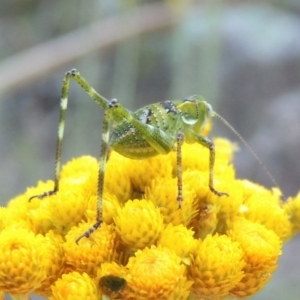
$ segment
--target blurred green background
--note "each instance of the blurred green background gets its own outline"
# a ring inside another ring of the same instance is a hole
[[[54,162],[61,83],[65,72],[76,67],[92,86],[107,98],[116,98],[126,107],[133,110],[147,104],[168,99],[180,99],[195,94],[202,94],[216,111],[231,123],[249,143],[277,180],[286,197],[293,196],[299,191],[300,173],[300,0],[270,1],[214,1],[86,0],[61,1],[33,0],[0,0],[0,200],[3,205],[10,199],[38,181],[53,178]],[[102,111],[74,82],[71,89],[62,161],[84,154],[99,155],[100,147]],[[266,288],[252,299],[299,299],[300,289],[300,239],[296,238],[285,246],[278,270]],[[272,185],[268,176],[236,137],[219,121],[215,120],[214,129],[210,136],[225,136],[239,143],[240,150],[236,155],[236,166],[239,178],[247,178],[268,186]]]

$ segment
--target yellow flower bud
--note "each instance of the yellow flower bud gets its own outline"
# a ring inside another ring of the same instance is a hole
[[[222,227],[226,227],[227,223],[239,213],[239,210],[243,203],[243,192],[241,183],[239,181],[229,178],[225,178],[222,180],[223,176],[222,178],[218,180],[218,190],[228,193],[228,196],[224,196],[220,197],[212,193],[208,194],[208,203],[212,204],[218,207],[218,231],[220,232]],[[222,233],[225,231],[223,229]]]
[[[278,236],[272,231],[257,223],[252,222],[243,218],[237,218],[231,230],[227,233],[233,240],[238,242],[244,253],[243,258],[245,260],[246,264],[243,269],[245,275],[239,283],[231,290],[231,294],[235,295],[238,297],[249,297],[259,290],[271,279],[271,275],[277,267],[277,263],[278,259],[281,254],[281,242]]]
[[[48,253],[47,258],[48,262],[46,270],[47,274],[46,278],[42,281],[41,286],[35,290],[35,293],[48,297],[52,294],[51,291],[51,285],[63,274],[65,270],[64,265],[65,267],[65,259],[63,247],[63,240],[61,236],[51,231],[46,234],[42,247],[46,248]]]
[[[179,209],[179,204],[177,200],[178,188],[177,184],[177,180],[172,178],[162,178],[152,182],[151,187],[146,190],[145,198],[152,201],[156,207],[158,207],[163,217],[166,224],[172,223],[173,225],[177,225],[182,224],[188,226],[197,213],[196,204],[195,193],[190,187],[188,183],[184,184],[183,195],[183,200],[181,209]]]
[[[96,159],[90,156],[81,156],[81,157],[73,159],[63,166],[61,171],[60,178],[60,184],[66,186],[73,187],[79,186],[84,197],[87,198],[91,196],[97,194],[97,185],[98,179],[99,167],[98,163]]]
[[[67,234],[71,227],[79,224],[82,220],[86,220],[84,216],[86,209],[88,201],[80,186],[73,186],[71,189],[70,186],[66,186],[62,185],[60,190],[56,194],[49,197],[46,200],[48,204],[47,206],[48,208],[47,213],[53,224],[58,232],[62,235]]]
[[[207,172],[209,167],[209,150],[206,148],[196,143],[184,143],[182,146],[182,163],[183,171],[190,170],[194,170],[203,171]],[[216,152],[215,173],[218,175],[223,172],[226,167],[230,164],[233,156],[233,151],[237,148],[234,144],[225,139],[218,138],[214,140]],[[171,156],[173,167],[173,174],[176,175],[177,165],[177,161],[176,152],[171,152],[169,155]]]
[[[191,264],[188,268],[189,274],[189,278],[193,280],[194,282],[192,289],[193,294],[200,298],[217,299],[221,299],[229,294],[229,291],[237,285],[243,277],[244,275],[242,270],[245,265],[245,261],[243,259],[243,253],[238,243],[232,241],[229,237],[224,235],[220,236],[216,235],[212,236],[208,235],[202,243],[200,240],[192,255]]]
[[[46,277],[46,271],[48,267],[48,262],[47,258],[48,250],[44,246],[45,238],[40,235],[37,236],[33,233],[25,229],[21,229],[7,228],[2,231],[0,235],[0,290],[7,292],[14,295],[25,295],[38,289],[43,281]]]
[[[133,250],[141,249],[147,246],[151,245],[157,241],[159,237],[163,227],[163,220],[161,215],[159,211],[152,202],[145,200],[131,200],[124,204],[124,208],[118,208],[117,213],[114,219],[116,227],[116,230],[122,242],[127,246]]]
[[[103,195],[103,222],[109,225],[114,223],[114,222],[113,218],[116,216],[118,207],[120,207],[120,204],[116,196],[107,192],[106,191]],[[98,203],[98,197],[96,194],[95,196],[91,196],[87,201],[87,209],[85,215],[86,219],[89,221],[94,221],[96,218],[97,210],[96,210]]]
[[[295,198],[290,198],[284,203],[283,207],[286,213],[291,224],[291,231],[289,236],[286,237],[289,238],[290,238],[300,232],[300,191]]]
[[[128,294],[128,299],[150,300],[165,299],[170,299],[185,300],[188,298],[191,282],[186,279],[186,270],[185,266],[181,264],[181,260],[174,252],[167,248],[159,246],[157,247],[151,245],[151,249],[147,248],[135,252],[135,256],[130,258],[127,267],[128,269],[127,284],[130,291]]]
[[[52,190],[54,186],[54,181],[49,181],[45,182],[39,181],[36,187],[32,187],[28,188],[24,194],[18,196],[11,200],[8,204],[8,215],[6,227],[16,223],[21,220],[25,221],[27,224],[25,227],[36,233],[41,233],[43,234],[52,229],[54,229],[53,223],[48,215],[48,203],[46,199],[40,200],[42,199],[35,198],[29,201],[30,197],[44,193],[46,191]]]
[[[244,212],[243,216],[249,220],[263,225],[267,228],[273,231],[283,240],[290,236],[291,232],[291,225],[287,214],[281,206],[280,194],[276,190],[270,191],[262,187],[252,184],[247,181],[243,181],[244,186],[243,190],[247,197],[244,197]]]
[[[70,272],[72,273],[65,274],[59,279],[55,283],[52,287],[53,296],[49,299],[54,300],[97,300],[101,299],[101,295],[94,282],[86,273],[81,274],[77,272]]]
[[[150,186],[152,181],[156,179],[165,178],[172,178],[172,166],[168,155],[160,155],[146,159],[140,160],[130,160],[129,176],[133,186],[133,190],[141,194],[145,192],[145,188]]]
[[[90,228],[91,228],[94,222],[90,222],[88,223],[82,223],[75,227],[75,226],[70,230],[66,236],[66,241],[63,246],[65,251],[66,264],[72,269],[82,273],[85,272],[92,277],[95,277],[97,273],[97,269],[101,263],[112,260],[114,257],[116,249],[116,235],[113,226],[103,223],[100,228],[94,231],[89,238],[84,237],[76,244],[76,239]]]
[[[192,251],[196,244],[196,241],[193,236],[194,232],[181,224],[176,226],[169,224],[162,232],[160,239],[158,243],[160,245],[168,248],[172,250],[181,258],[182,262],[189,266],[190,263],[190,255]]]
[[[132,165],[132,160],[128,159],[114,151],[112,151],[106,165],[104,187],[104,191],[116,197],[120,203],[123,203],[130,199],[132,194],[132,184],[130,178],[131,174],[134,170]]]

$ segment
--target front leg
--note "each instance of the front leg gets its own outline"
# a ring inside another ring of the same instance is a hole
[[[182,131],[179,131],[177,135],[177,148],[176,146],[177,154],[177,186],[178,190],[177,197],[178,205],[179,209],[181,209],[183,200],[183,196],[182,185],[183,187],[182,178],[182,146],[184,139],[184,135]]]
[[[228,196],[228,193],[224,192],[220,192],[215,189],[214,186],[214,174],[213,174],[215,162],[215,147],[212,141],[205,137],[198,135],[194,134],[193,136],[196,142],[200,143],[203,146],[209,149],[210,154],[209,159],[209,187],[212,192],[218,196]]]
[[[96,229],[100,227],[103,222],[103,199],[104,185],[105,175],[106,163],[108,154],[109,134],[109,130],[110,118],[111,118],[109,109],[107,110],[104,115],[102,130],[102,136],[100,156],[99,160],[98,183],[98,195],[96,211],[96,220],[92,227],[91,227],[85,232],[77,238],[75,242],[78,243],[83,237],[89,238],[90,236]],[[114,104],[115,99],[110,101]]]

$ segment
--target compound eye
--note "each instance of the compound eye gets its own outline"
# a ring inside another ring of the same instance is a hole
[[[108,106],[109,104],[110,109],[112,107],[117,107],[118,105],[118,100],[115,98],[114,98],[110,100]]]
[[[111,104],[114,105],[119,101],[115,98],[114,98],[110,100]]]

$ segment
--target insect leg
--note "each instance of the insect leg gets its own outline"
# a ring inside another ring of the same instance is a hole
[[[62,145],[64,133],[66,114],[68,101],[69,88],[71,79],[75,80],[87,93],[94,101],[106,111],[111,105],[111,101],[109,101],[96,92],[86,81],[79,73],[77,70],[73,69],[73,70],[67,72],[63,80],[61,96],[60,103],[60,109],[58,130],[57,145],[56,149],[55,164],[55,173],[54,186],[53,190],[48,191],[43,193],[39,195],[35,195],[29,198],[29,202],[30,201],[35,198],[41,199],[47,196],[53,195],[58,191],[59,187],[59,178],[61,167],[61,155]],[[124,112],[126,110],[123,108]],[[120,109],[122,108],[120,105]]]
[[[54,186],[53,190],[48,191],[43,193],[39,195],[35,195],[29,198],[30,202],[33,198],[37,198],[41,199],[45,197],[45,196],[49,196],[54,194],[58,191],[59,187],[59,177],[61,166],[61,155],[62,145],[64,133],[66,115],[68,100],[69,89],[70,83],[70,77],[68,73],[67,73],[64,78],[63,80],[61,96],[60,103],[60,108],[59,119],[58,130],[57,141],[55,161],[55,167]]]
[[[78,83],[86,92],[98,105],[102,107],[103,110],[106,110],[108,107],[109,109],[110,101],[106,99],[94,90],[94,89],[80,74],[76,69],[72,69],[72,70],[67,72],[65,76],[66,79],[68,80],[72,79]]]
[[[177,178],[178,182],[177,185],[178,189],[177,198],[179,208],[181,208],[183,199],[182,190],[182,185],[183,187],[182,180],[182,147],[184,136],[182,132],[183,131],[179,131],[177,135]]]
[[[213,173],[215,161],[215,147],[212,141],[205,137],[198,135],[194,135],[195,141],[196,141],[205,147],[209,149],[210,154],[209,159],[209,187],[212,192],[218,196],[228,196],[228,194],[224,192],[220,192],[218,191],[214,188]]]
[[[98,185],[98,199],[97,203],[96,222],[84,233],[76,239],[76,243],[78,243],[83,237],[87,237],[87,238],[99,227],[103,221],[103,197],[104,183],[106,163],[108,151],[109,135],[109,128],[111,116],[109,111],[106,111],[104,115],[103,125],[102,130],[102,136],[100,156],[99,162]]]
[[[133,125],[152,147],[158,151],[158,153],[165,154],[169,152],[172,148],[177,137],[171,137],[160,129],[148,124],[142,122],[135,118],[131,112],[123,107],[116,99],[108,100],[103,97],[94,90],[79,73],[77,70],[73,69],[66,74],[66,77],[69,76],[78,83],[97,104],[102,107],[105,111],[110,109],[111,118],[117,123],[126,120]],[[177,111],[174,111],[174,116],[179,119],[179,115]]]

